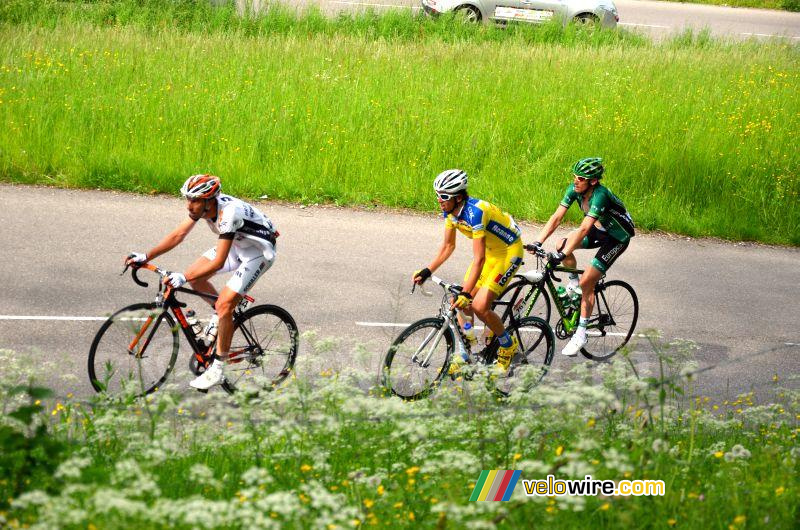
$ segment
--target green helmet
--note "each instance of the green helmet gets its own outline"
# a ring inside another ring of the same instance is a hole
[[[589,158],[584,158],[575,163],[572,169],[572,173],[577,176],[592,179],[601,179],[604,172],[604,167],[602,163],[602,158],[596,157],[591,157]]]

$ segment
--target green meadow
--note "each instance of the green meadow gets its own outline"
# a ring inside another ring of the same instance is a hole
[[[581,156],[603,156],[607,169],[606,185],[622,198],[640,229],[800,245],[800,149],[800,48],[790,43],[723,42],[688,33],[658,45],[626,32],[589,31],[569,26],[467,26],[450,19],[431,20],[405,13],[351,15],[328,19],[313,11],[300,14],[277,8],[260,17],[240,17],[230,9],[214,9],[201,2],[67,2],[11,0],[0,7],[0,179],[8,182],[174,194],[187,175],[205,171],[221,175],[225,191],[245,197],[434,210],[431,179],[444,168],[461,167],[470,173],[472,194],[496,203],[520,219],[545,220],[555,208],[570,179],[569,167]]]

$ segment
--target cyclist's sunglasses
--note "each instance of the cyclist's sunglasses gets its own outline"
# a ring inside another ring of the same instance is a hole
[[[573,175],[574,177],[575,178],[582,182],[592,180],[592,178],[585,177],[577,175]]]
[[[444,201],[446,201],[456,197],[458,195],[457,194],[437,193],[438,198]]]

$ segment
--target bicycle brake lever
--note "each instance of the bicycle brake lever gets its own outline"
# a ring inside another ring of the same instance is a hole
[[[126,263],[123,270],[120,274],[120,276],[123,276],[127,271],[130,267],[130,264]]]

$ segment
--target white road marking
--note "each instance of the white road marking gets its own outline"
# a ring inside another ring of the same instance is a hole
[[[411,325],[410,323],[375,322],[361,321],[357,321],[354,323],[358,326],[369,327],[407,327]],[[609,332],[605,335],[612,336],[625,336],[625,334],[616,332]],[[645,338],[648,336],[644,334],[636,334],[633,336],[640,338]],[[484,326],[474,326],[473,330],[474,329],[478,330],[482,330]],[[590,336],[599,336],[597,335],[593,335],[592,332],[589,332]]]
[[[645,27],[653,28],[670,29],[671,27],[672,26],[657,25],[647,24],[627,23],[623,23],[621,22],[617,25],[624,26]]]
[[[748,32],[742,32],[741,35],[754,36],[766,37],[785,38],[796,39],[800,39],[800,37],[794,36],[790,36],[775,34],[752,33]]]
[[[358,326],[371,327],[408,327],[411,323],[395,323],[373,322],[358,322],[358,321],[354,323]]]
[[[48,321],[46,320],[65,321],[104,321],[108,319],[108,317],[76,316],[41,316],[19,315],[0,315],[0,320],[41,320]]]
[[[422,7],[414,6],[408,6],[391,4],[373,3],[357,2],[338,0],[331,0],[330,3],[335,4],[351,5],[366,6],[375,7],[398,8],[406,8],[414,10],[418,10]]]

